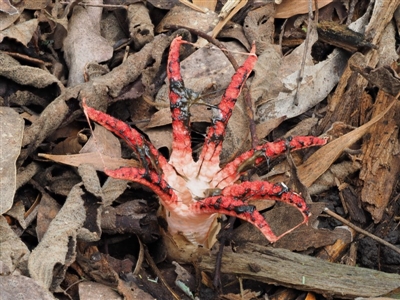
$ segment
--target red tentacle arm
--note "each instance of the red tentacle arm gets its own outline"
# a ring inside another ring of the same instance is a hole
[[[222,148],[222,144],[225,134],[227,124],[232,114],[233,109],[247,78],[248,78],[254,67],[258,57],[255,54],[255,45],[253,44],[250,54],[243,65],[239,68],[233,76],[229,85],[225,92],[212,120],[213,124],[208,130],[203,148],[199,158],[200,170],[200,177],[209,178],[211,174],[215,174],[218,169],[219,171],[220,156],[219,158]]]
[[[98,123],[124,140],[137,154],[144,168],[149,171],[154,170],[161,176],[165,176],[168,180],[169,183],[173,188],[181,186],[185,184],[184,179],[177,175],[174,169],[152,144],[145,139],[139,132],[132,128],[127,124],[107,114],[87,106],[85,99],[82,99],[82,106],[87,117],[92,120]],[[190,193],[186,191],[184,198],[185,200],[191,197]]]
[[[245,152],[229,163],[214,177],[212,185],[218,186],[219,188],[223,188],[238,180],[241,174],[242,173],[250,168],[254,167],[271,158],[284,154],[287,150],[294,151],[314,146],[326,145],[328,139],[311,136],[297,136],[272,142],[268,142],[255,148]]]
[[[270,200],[275,200],[286,203],[294,207],[299,210],[302,214],[304,218],[304,223],[306,223],[310,214],[307,205],[305,201],[299,194],[289,191],[288,187],[282,183],[273,183],[261,181],[254,181],[252,182],[244,182],[237,184],[232,185],[225,188],[220,192],[222,196],[232,197],[235,199],[240,199],[243,201],[257,200],[261,199]]]
[[[159,153],[157,149],[142,136],[139,132],[132,128],[127,124],[107,114],[87,106],[85,99],[82,99],[82,106],[87,117],[94,121],[98,123],[124,140],[136,153],[142,164],[146,168],[150,168],[152,167],[157,170],[159,163],[162,167],[167,163],[166,159]]]
[[[232,198],[234,197],[217,196],[202,199],[201,201],[193,203],[191,206],[191,210],[196,212],[199,214],[203,214],[220,213],[239,218],[252,224],[260,230],[264,235],[271,243],[275,242],[279,239],[273,232],[268,224],[265,220],[263,216],[257,211],[254,205],[246,205],[243,201]]]
[[[189,167],[193,165],[190,131],[190,117],[189,108],[190,106],[188,93],[181,76],[180,69],[179,51],[181,44],[185,43],[181,37],[176,37],[171,44],[168,60],[167,75],[169,79],[169,89],[170,107],[172,118],[172,123],[173,137],[172,148],[173,150],[170,159],[170,163],[175,166],[175,167],[180,174],[186,177],[190,177],[193,171]]]
[[[104,173],[113,178],[127,180],[139,183],[149,188],[159,197],[163,204],[167,207],[171,206],[174,207],[176,206],[178,201],[177,196],[167,182],[163,179],[157,173],[141,168],[124,167],[119,169],[113,170],[105,169]]]

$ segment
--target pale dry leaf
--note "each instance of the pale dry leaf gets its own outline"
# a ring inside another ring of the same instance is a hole
[[[79,299],[82,300],[97,300],[101,299],[114,300],[121,300],[123,299],[113,288],[100,283],[87,281],[86,281],[79,283],[78,288],[79,286]]]
[[[274,17],[276,18],[280,18],[284,19],[289,18],[295,15],[304,14],[308,13],[309,9],[309,4],[310,0],[284,0],[281,4],[276,6],[276,12]],[[332,0],[319,0],[317,1],[318,5],[318,9],[320,9],[325,6],[334,1]],[[312,4],[313,10],[314,12],[315,8],[314,0],[312,0]]]
[[[102,154],[98,152],[93,152],[89,153],[85,153],[73,155],[57,155],[45,154],[41,153],[37,156],[51,160],[55,162],[77,167],[81,164],[85,163],[90,164],[98,171],[102,171],[106,168],[111,169],[117,169],[123,166],[126,167],[138,167],[140,166],[138,162],[134,160],[130,159],[126,159],[110,157]]]
[[[24,229],[26,229],[27,225],[25,221],[25,207],[22,201],[17,201],[19,202],[14,203],[11,209],[7,211],[7,215],[12,217],[13,218],[18,221],[19,225]]]
[[[316,195],[326,191],[331,188],[336,186],[335,180],[339,180],[339,182],[344,182],[345,178],[352,174],[356,172],[361,168],[361,164],[358,162],[346,161],[334,164],[313,183],[308,189],[310,195]]]
[[[17,112],[15,112],[12,108],[6,107],[0,107],[0,126],[1,130],[0,141],[1,148],[0,157],[0,202],[0,213],[2,214],[8,211],[12,206],[14,197],[16,190],[16,162],[20,153],[24,127],[24,122]]]
[[[129,181],[125,180],[117,179],[110,177],[108,177],[106,181],[103,185],[102,187],[103,199],[103,207],[106,207],[110,205],[125,191],[128,186]]]
[[[2,42],[5,37],[16,40],[17,41],[21,43],[26,47],[29,42],[32,38],[32,37],[36,30],[39,22],[38,19],[32,19],[25,22],[16,24],[17,25],[12,26],[9,28],[0,32],[0,43]]]
[[[158,149],[165,147],[168,149],[169,153],[171,153],[172,149],[172,138],[171,129],[168,127],[158,127],[160,128],[156,128],[152,129],[152,128],[145,130],[144,131],[151,141],[154,146]],[[169,108],[168,110],[169,120],[168,124],[170,124],[171,114]]]
[[[129,21],[129,27],[130,37],[132,38],[135,49],[140,49],[146,44],[150,42],[154,39],[154,26],[150,17],[148,8],[146,7],[145,3],[140,2],[134,3],[129,5],[127,13],[128,15],[127,17]]]
[[[69,109],[65,101],[61,98],[57,98],[57,99],[51,102],[42,112],[39,118],[30,127],[26,128],[23,137],[22,146],[30,145],[34,150],[38,147],[46,137],[53,133],[61,124]]]
[[[399,56],[399,55],[396,50],[396,30],[394,25],[391,21],[386,27],[382,35],[382,36],[378,49],[377,49],[379,53],[379,61],[376,67],[378,68],[383,66],[390,65],[394,62],[398,60]]]
[[[196,5],[202,7],[209,9],[207,10],[215,11],[216,6],[217,2],[217,0],[194,0],[191,2]]]
[[[269,100],[258,108],[257,113],[260,122],[265,122],[272,119],[284,116],[288,118],[292,118],[301,114],[313,107],[327,97],[327,96],[336,85],[346,65],[346,54],[340,50],[336,50],[325,60],[313,66],[305,67],[303,79],[298,94],[298,106],[293,104],[296,88],[296,82],[298,75],[297,71],[293,73],[283,80],[285,87],[290,90],[289,92],[283,91],[275,98]]]
[[[53,290],[57,288],[64,278],[65,273],[68,267],[75,261],[76,253],[77,233],[82,227],[86,218],[86,213],[82,196],[84,193],[82,184],[77,184],[71,190],[63,206],[57,215],[50,224],[48,229],[43,238],[36,248],[32,252],[28,261],[29,275],[44,288]]]
[[[6,220],[4,216],[0,216],[0,271],[1,275],[6,275],[13,272],[17,270],[23,273],[27,273],[27,262],[30,252],[26,245],[20,239],[9,225]],[[1,284],[0,285],[0,290],[4,291]]]
[[[165,27],[167,27],[171,25],[176,26],[187,26],[200,31],[207,32],[211,31],[218,22],[218,17],[216,13],[212,11],[207,11],[207,13],[198,12],[186,6],[182,5],[175,5],[167,14],[158,25],[155,30],[158,33],[165,31]]]
[[[0,12],[3,12],[9,15],[15,15],[19,13],[18,9],[14,6],[11,4],[9,0],[0,0]]]
[[[39,68],[28,66],[21,65],[18,61],[3,52],[0,52],[0,76],[3,76],[18,84],[32,86],[40,89],[48,86],[55,83],[59,86],[60,89],[64,89],[62,83],[53,75],[46,71]]]
[[[109,60],[112,56],[113,52],[113,48],[108,44],[107,40],[100,35],[100,27],[101,7],[99,16],[96,12],[92,13],[94,9],[86,9],[77,5],[73,10],[73,14],[70,19],[68,27],[69,32],[64,41],[64,53],[66,61],[69,67],[69,71],[68,86],[73,86],[84,82],[84,68],[86,64],[94,61],[97,62],[103,62]]]
[[[49,226],[51,222],[56,216],[61,208],[61,205],[48,194],[44,193],[38,206],[38,212],[36,222],[37,223],[36,228],[36,232],[38,241],[40,242],[47,231]]]
[[[32,10],[41,10],[47,7],[50,3],[50,1],[46,0],[31,0],[29,1],[25,1],[25,9]]]
[[[46,289],[45,289],[32,279],[28,277],[20,275],[11,275],[9,276],[0,276],[1,298],[4,300],[16,299],[33,300],[41,299],[42,300],[52,300],[57,299]]]
[[[259,99],[266,99],[262,101],[267,101],[271,98],[276,97],[282,89],[283,84],[281,80],[282,72],[281,67],[283,59],[281,54],[276,49],[274,46],[266,46],[265,50],[258,56],[258,59],[253,71],[255,74],[251,86],[251,95],[257,105],[260,105]],[[289,58],[285,58],[286,61]],[[297,65],[297,70],[299,67]]]
[[[23,9],[21,9],[21,12],[13,15],[10,15],[3,12],[0,12],[0,30],[4,30],[4,29],[8,28],[13,25],[16,20],[20,17],[20,13],[22,13]]]
[[[80,154],[87,153],[100,153],[103,155],[116,158],[121,158],[121,145],[117,137],[111,132],[101,126],[96,124],[92,135],[84,146],[80,151]]]
[[[78,168],[78,172],[82,179],[84,185],[87,191],[99,198],[101,199],[103,195],[102,194],[102,190],[101,188],[99,179],[97,175],[96,171],[91,164],[83,163],[85,164],[81,164]]]

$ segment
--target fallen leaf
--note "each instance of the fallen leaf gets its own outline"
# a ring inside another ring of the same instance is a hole
[[[99,171],[103,171],[105,167],[109,169],[117,169],[122,166],[127,167],[139,167],[140,165],[137,161],[130,159],[126,159],[110,157],[109,156],[94,152],[95,153],[87,153],[72,155],[56,155],[46,154],[40,153],[38,156],[60,163],[77,167],[81,164],[86,163],[91,164],[95,169]]]
[[[55,290],[64,278],[65,273],[67,269],[76,259],[76,254],[77,232],[83,226],[86,216],[84,204],[82,197],[84,193],[83,188],[81,184],[77,184],[71,190],[63,206],[57,215],[50,224],[48,229],[43,238],[31,254],[28,261],[29,276],[43,287],[51,290]]]
[[[53,300],[55,299],[52,294],[46,289],[41,286],[34,280],[28,277],[20,275],[10,275],[8,276],[0,276],[1,295],[3,300],[10,299],[17,299],[21,298],[26,299],[32,299]]]
[[[121,300],[123,299],[113,288],[100,283],[88,281],[83,281],[85,282],[80,282],[78,286],[79,288],[79,299],[84,300],[96,300],[100,299],[115,300]]]
[[[69,71],[68,86],[74,86],[85,81],[84,80],[83,71],[86,64],[94,61],[99,62],[107,61],[112,57],[113,51],[112,46],[108,44],[107,40],[100,35],[100,20],[102,11],[102,7],[89,7],[86,9],[80,6],[75,6],[72,16],[69,21],[68,29],[69,31],[67,36],[64,41],[64,53],[66,61],[69,67]]]
[[[1,267],[0,272],[2,276],[0,276],[0,281],[3,275],[14,273],[14,271],[18,271],[25,274],[27,271],[27,262],[30,252],[28,248],[21,240],[16,234],[7,222],[6,218],[1,215],[0,218],[0,250],[1,248],[0,255]],[[4,286],[0,283],[0,287],[2,294],[2,298],[4,295]]]
[[[207,32],[211,31],[218,21],[218,17],[216,13],[212,11],[209,11],[205,14],[201,12],[196,11],[186,6],[182,5],[176,5],[171,9],[169,11],[158,25],[155,30],[157,33],[164,32],[170,25],[179,27],[180,25],[184,26],[188,26],[195,29],[200,31]]]
[[[24,127],[24,121],[14,109],[7,107],[0,107],[0,126],[1,130],[0,141],[1,148],[0,157],[0,202],[0,213],[2,214],[8,211],[12,206],[14,197],[16,190],[16,162],[20,153]]]
[[[118,138],[111,132],[101,126],[96,124],[91,136],[88,141],[80,151],[81,154],[88,153],[100,153],[110,157],[117,158],[121,158],[121,145]]]
[[[7,29],[0,32],[0,43],[2,42],[5,37],[13,39],[21,43],[26,47],[29,42],[37,29],[37,28],[39,21],[36,19],[32,19],[25,22],[19,23]]]
[[[0,11],[4,12],[9,15],[14,15],[19,13],[18,9],[11,4],[9,0],[0,0]]]
[[[304,14],[308,13],[309,9],[309,5],[310,1],[308,0],[284,0],[281,4],[276,6],[276,12],[274,17],[276,18],[280,18],[284,19],[289,18],[295,15]],[[325,6],[334,1],[332,0],[319,0],[317,1],[318,5],[318,9],[320,9]],[[312,2],[313,12],[315,9],[315,4],[313,0]]]

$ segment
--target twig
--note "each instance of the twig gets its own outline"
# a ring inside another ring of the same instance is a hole
[[[353,224],[347,220],[327,208],[324,208],[324,210],[327,214],[343,223],[344,224],[352,228],[358,232],[363,234],[384,245],[395,251],[400,254],[400,248],[399,248],[380,238],[368,232]]]
[[[146,246],[144,246],[144,253],[146,260],[156,275],[160,280],[162,283],[168,290],[176,300],[180,300],[181,299],[168,284],[165,280],[162,274],[156,265],[153,259],[150,254],[149,254]]]

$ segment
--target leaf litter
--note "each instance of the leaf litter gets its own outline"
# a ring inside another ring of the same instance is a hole
[[[185,284],[180,290],[175,284],[182,281],[166,275],[165,285],[152,279],[156,271],[141,263],[140,276],[131,274],[143,250],[151,254],[161,271],[168,265],[166,249],[161,240],[159,230],[165,225],[157,216],[158,203],[156,197],[136,184],[105,177],[101,171],[126,166],[138,166],[138,160],[123,143],[96,125],[93,135],[87,143],[88,126],[80,111],[79,100],[86,96],[91,107],[107,110],[140,129],[158,148],[171,150],[169,110],[158,105],[160,99],[168,102],[165,84],[166,55],[171,38],[170,26],[196,24],[195,29],[210,33],[218,22],[218,10],[204,14],[182,5],[167,3],[135,3],[111,9],[99,2],[85,8],[72,0],[71,5],[57,6],[54,2],[14,5],[4,0],[0,4],[0,98],[2,105],[1,219],[0,252],[2,295],[23,295],[44,299],[61,291],[84,300],[94,296],[84,292],[95,282],[112,288],[125,298],[185,299],[193,295],[203,299],[214,299],[215,295],[203,275],[203,285]],[[312,31],[305,51],[304,30],[313,28],[299,12],[308,12],[308,2],[283,1],[283,5],[245,6],[219,34],[231,38],[226,47],[240,63],[246,58],[243,54],[254,39],[257,45],[259,60],[249,84],[258,137],[274,140],[287,134],[323,134],[330,137],[330,143],[314,152],[292,157],[298,169],[294,171],[283,162],[272,161],[249,174],[253,178],[282,181],[299,191],[304,184],[315,203],[310,204],[312,215],[310,222],[276,243],[274,247],[305,253],[295,258],[307,265],[306,269],[291,264],[291,254],[282,250],[280,256],[247,224],[236,226],[230,238],[231,244],[222,256],[223,283],[233,283],[222,290],[222,299],[260,299],[277,294],[271,283],[298,289],[296,296],[304,293],[346,298],[381,296],[399,288],[399,254],[369,238],[365,238],[322,213],[325,206],[394,245],[399,245],[398,160],[398,56],[395,36],[399,34],[398,0],[384,6],[381,1],[337,4],[321,0],[318,4],[321,21],[346,21],[352,29],[364,34],[365,40],[378,49],[359,49],[352,54],[327,40],[319,41],[316,31]],[[191,107],[193,145],[199,145],[212,115],[202,101],[215,105],[234,72],[220,51],[208,45],[182,55],[182,72],[188,87],[201,94],[201,100]],[[247,110],[243,101],[236,108],[224,146],[224,160],[251,147]],[[328,260],[377,269],[376,278],[384,279],[377,288],[373,283],[363,284],[369,269],[332,266],[331,272],[346,280],[346,273],[358,272],[358,282],[338,289],[328,284],[336,280],[318,271],[324,263],[312,259],[328,252],[333,254]],[[296,213],[272,202],[266,214],[275,230],[282,231],[296,223]],[[214,250],[199,263],[196,257],[184,263],[194,263],[197,273],[181,264],[175,266],[186,279],[213,269]],[[270,267],[277,263],[288,273],[283,277],[272,269],[265,275],[262,257],[275,258]],[[196,31],[179,30],[186,38],[196,40]],[[76,125],[79,130],[64,134],[53,134]],[[133,103],[144,113],[130,115]],[[296,283],[290,273],[303,277],[303,285]],[[142,94],[157,100],[151,105],[143,100]],[[299,71],[303,63],[304,73],[298,89]],[[91,73],[93,62],[101,66]],[[251,280],[232,280],[233,275]],[[313,281],[314,277],[325,278],[321,283]],[[26,291],[28,281],[36,287]],[[141,18],[135,17],[135,11],[141,10]],[[104,32],[113,26],[115,33]],[[247,261],[255,261],[250,269]],[[377,247],[385,250],[379,254]]]

